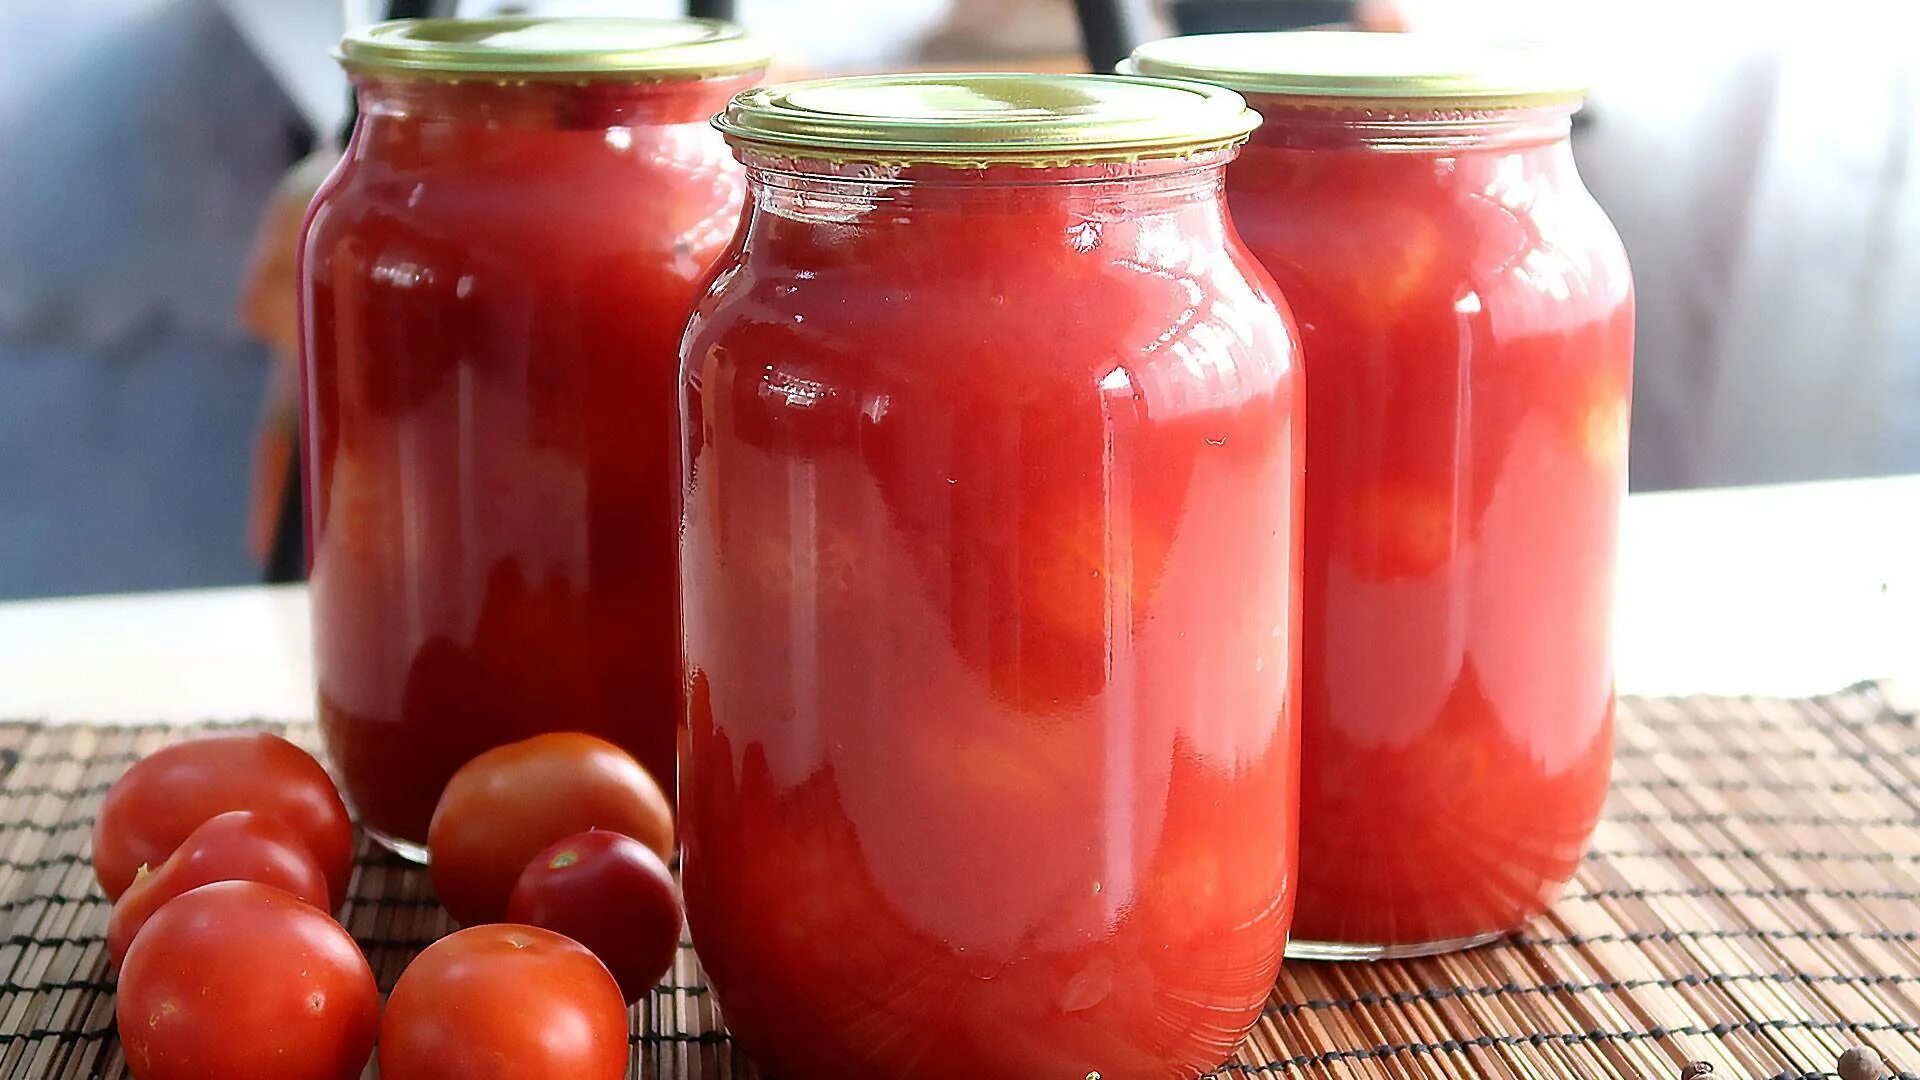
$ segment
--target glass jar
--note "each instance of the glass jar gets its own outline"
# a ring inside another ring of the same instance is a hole
[[[350,35],[340,53],[358,88],[361,116],[343,161],[312,204],[302,252],[306,494],[319,714],[330,758],[368,831],[416,855],[444,782],[468,759],[492,747],[553,729],[595,733],[625,746],[671,793],[681,697],[676,609],[677,341],[706,272],[737,226],[745,180],[707,119],[760,73],[766,54],[729,24],[689,20],[515,20],[395,22]]]
[[[1097,76],[870,76],[746,93],[718,120],[749,169],[748,216],[683,342],[683,603],[691,717],[682,778],[683,872],[690,928],[732,1033],[781,1077],[1196,1077],[1221,1060],[1257,1017],[1278,966],[1293,901],[1297,741],[1293,722],[1302,403],[1292,325],[1226,220],[1222,169],[1254,119],[1236,94],[1191,84]]]
[[[1617,518],[1624,485],[1633,325],[1630,273],[1617,235],[1578,177],[1567,134],[1582,91],[1543,59],[1506,49],[1466,49],[1403,35],[1308,33],[1176,39],[1144,46],[1134,60],[1142,71],[1205,78],[1244,90],[1265,119],[1227,178],[1236,227],[1288,296],[1300,324],[1310,381],[1305,602],[1301,895],[1290,956],[1416,955],[1485,942],[1542,911],[1577,870],[1609,785],[1613,700],[1609,626]]]

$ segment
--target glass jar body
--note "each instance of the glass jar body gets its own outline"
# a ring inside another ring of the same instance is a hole
[[[745,180],[706,118],[751,77],[647,83],[361,80],[362,116],[343,162],[311,207],[302,253],[307,501],[319,713],[329,752],[355,810],[375,834],[411,845],[422,841],[441,787],[456,768],[488,748],[552,729],[594,732],[627,747],[671,793],[680,702],[674,555],[677,342],[702,278],[737,226]]]
[[[888,171],[792,162],[752,167],[749,220],[690,325],[683,352],[683,601],[690,710],[682,792],[684,886],[694,940],[736,1039],[782,1077],[1199,1076],[1220,1061],[1258,1015],[1279,963],[1293,896],[1297,578],[1303,408],[1291,324],[1225,221],[1218,160],[1093,168]]]
[[[1542,910],[1576,871],[1608,787],[1613,709],[1609,624],[1617,518],[1624,487],[1632,337],[1631,279],[1617,235],[1579,181],[1567,141],[1568,108],[1403,112],[1252,96],[1266,121],[1229,175],[1229,199],[1240,232],[1286,293],[1300,324],[1310,382],[1304,594],[1302,888],[1291,956],[1368,956],[1446,951],[1502,933]]]

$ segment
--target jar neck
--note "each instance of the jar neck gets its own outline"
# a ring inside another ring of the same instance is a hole
[[[1435,182],[1444,175],[1448,185],[1489,189],[1520,185],[1537,192],[1567,190],[1581,186],[1569,138],[1575,104],[1485,109],[1383,107],[1376,104],[1334,108],[1321,99],[1289,99],[1270,96],[1253,102],[1264,118],[1245,150],[1250,166],[1235,176],[1237,186],[1298,182],[1306,176],[1323,176],[1324,182],[1345,186]]]
[[[749,182],[749,232],[757,225],[861,225],[865,227],[964,228],[990,220],[1001,230],[1026,227],[1046,233],[1081,222],[1176,219],[1183,234],[1196,239],[1225,230],[1224,171],[1235,151],[1219,151],[1188,158],[1051,166],[886,166],[774,158],[741,151]]]
[[[1375,102],[1339,105],[1325,99],[1248,94],[1249,102],[1264,120],[1249,142],[1253,146],[1287,149],[1365,149],[1419,153],[1451,152],[1465,150],[1514,150],[1566,143],[1577,103],[1506,107],[1480,107],[1424,103],[1402,104]]]
[[[385,127],[420,125],[518,130],[575,130],[704,123],[735,94],[757,83],[758,72],[720,78],[659,80],[646,82],[537,80],[513,82],[457,81],[417,78],[363,77],[355,81],[362,123]]]

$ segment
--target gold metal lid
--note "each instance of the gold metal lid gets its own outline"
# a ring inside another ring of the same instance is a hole
[[[1117,75],[969,73],[927,73],[822,79],[755,89],[738,95],[713,122],[734,144],[778,155],[888,164],[1010,164],[1039,166],[1180,156],[1229,147],[1242,141],[1260,121],[1236,92],[1201,83]]]
[[[1296,31],[1188,36],[1155,41],[1137,48],[1121,70],[1156,76],[1210,81],[1247,93],[1356,100],[1449,102],[1515,106],[1579,101],[1586,93],[1585,80],[1562,59],[1534,48],[1432,35],[1341,31]]]
[[[765,68],[771,56],[767,48],[735,24],[718,20],[602,17],[505,17],[481,19],[454,18],[394,20],[351,31],[342,41],[334,56],[349,71],[445,78],[628,80],[719,77]]]

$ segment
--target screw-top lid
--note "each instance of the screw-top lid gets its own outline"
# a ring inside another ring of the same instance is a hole
[[[1013,164],[1038,166],[1179,156],[1229,147],[1243,140],[1260,120],[1237,93],[1216,86],[1165,79],[1114,75],[946,73],[885,75],[804,81],[751,90],[737,96],[714,123],[734,144],[778,155],[890,164]]]
[[[1431,35],[1330,31],[1298,31],[1187,36],[1152,42],[1137,48],[1121,69],[1154,76],[1206,80],[1248,93],[1361,100],[1455,102],[1478,105],[1526,105],[1578,101],[1586,92],[1585,81],[1562,60],[1539,49]]]
[[[721,20],[599,17],[515,17],[479,19],[409,19],[380,23],[349,32],[334,55],[348,71],[414,75],[432,78],[627,80],[713,77],[745,73],[765,67],[771,57],[767,48],[736,25]]]

